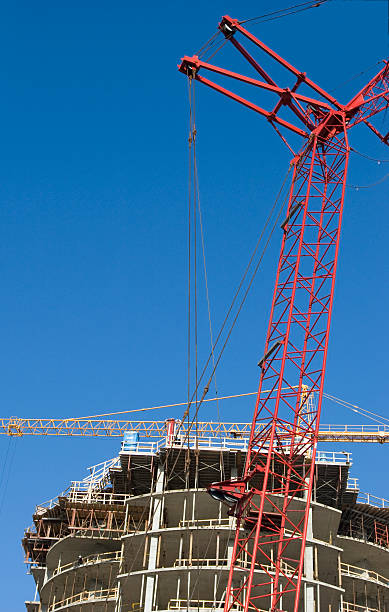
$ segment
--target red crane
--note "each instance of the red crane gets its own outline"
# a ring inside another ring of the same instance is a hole
[[[293,153],[291,184],[286,217],[282,224],[283,236],[264,354],[259,363],[261,374],[244,472],[241,478],[211,485],[209,493],[231,506],[231,511],[238,519],[224,609],[298,612],[307,536],[310,525],[310,509],[322,397],[349,153],[348,132],[353,126],[364,123],[387,145],[389,133],[383,136],[369,120],[389,106],[389,61],[384,61],[382,68],[351,101],[344,105],[245,29],[238,20],[224,16],[218,27],[226,39],[245,59],[258,74],[258,78],[253,78],[204,62],[197,56],[183,58],[179,70],[190,78],[206,85],[265,117]],[[207,71],[276,94],[278,101],[270,112],[202,75]],[[241,39],[248,41],[286,69],[295,78],[291,88],[281,88],[242,44]],[[299,135],[304,141],[300,152],[295,155],[284,134],[289,132]],[[284,110],[295,115],[295,124],[281,117]],[[307,402],[312,395],[317,394],[318,402]],[[309,96],[298,93],[302,85]]]

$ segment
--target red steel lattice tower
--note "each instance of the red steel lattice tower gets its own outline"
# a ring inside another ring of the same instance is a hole
[[[364,123],[387,145],[389,133],[383,136],[369,120],[389,106],[389,61],[384,61],[382,70],[345,106],[247,31],[240,22],[225,15],[219,25],[219,30],[258,74],[259,78],[248,77],[205,62],[197,56],[183,58],[180,71],[265,117],[292,152],[292,177],[286,217],[282,224],[283,236],[264,354],[259,363],[261,374],[243,478],[210,485],[210,491],[213,496],[229,504],[238,519],[224,609],[298,612],[307,536],[310,525],[310,510],[323,387],[349,154],[348,131],[357,124]],[[275,107],[270,112],[202,75],[209,72],[265,90],[279,97]],[[294,85],[282,89],[237,38],[242,38],[264,53],[294,76]],[[284,134],[289,131],[305,139],[301,151],[296,155]],[[285,109],[298,120],[296,125],[280,116]],[[303,85],[310,96],[299,93]],[[307,402],[315,393],[318,402]]]

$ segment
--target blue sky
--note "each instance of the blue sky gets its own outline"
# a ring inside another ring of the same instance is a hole
[[[203,1],[190,6],[179,3],[84,2],[18,2],[3,7],[0,28],[2,111],[0,150],[0,264],[2,295],[0,310],[1,415],[60,417],[102,413],[184,401],[186,396],[188,105],[186,81],[176,68],[181,55],[194,53],[214,31],[222,14],[245,18],[283,7],[281,2]],[[214,330],[218,328],[288,166],[290,154],[263,119],[208,90],[197,88],[199,173]],[[388,180],[374,187],[347,192],[325,391],[382,414],[387,413],[388,331]],[[361,87],[371,72],[339,88],[348,79],[389,54],[386,2],[333,1],[324,7],[276,21],[251,26],[254,33],[344,102]],[[120,441],[29,438],[0,440],[1,477],[0,508],[3,530],[2,578],[4,610],[21,610],[23,600],[33,598],[33,580],[25,576],[20,540],[36,504],[58,494],[71,480],[85,476],[84,468],[116,454]],[[276,233],[217,375],[220,396],[256,390],[258,376],[257,359],[262,353],[280,240]],[[355,446],[353,475],[360,478],[361,489],[388,498],[388,480],[383,471],[388,448]],[[383,179],[389,167],[352,155],[349,183],[367,185]],[[374,157],[389,159],[389,151],[362,127],[350,136],[353,147]],[[251,420],[253,401],[224,402],[220,414],[224,420]],[[325,402],[322,421],[328,423],[362,422],[358,416]],[[199,299],[199,363],[209,348],[204,298]],[[220,53],[214,60],[230,68],[231,55]],[[200,413],[200,419],[215,419],[216,413],[209,406]],[[160,410],[153,417],[181,416],[181,411]]]

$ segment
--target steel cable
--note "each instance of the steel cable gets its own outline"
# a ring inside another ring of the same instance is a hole
[[[207,269],[205,251],[205,245],[203,224],[201,206],[197,164],[196,147],[196,139],[194,136],[193,145],[193,156],[194,178],[198,211],[200,230],[202,253],[205,288],[207,306],[209,329],[212,358],[212,364],[215,365],[213,335],[211,311],[210,304]],[[215,393],[218,397],[218,392],[216,374],[214,380],[215,386]],[[217,397],[217,418],[220,423],[219,405]],[[195,114],[193,120],[195,126]],[[196,376],[196,385],[197,383],[197,374]]]
[[[374,187],[386,181],[389,176],[389,173],[386,173],[385,175],[378,180],[367,185],[362,185],[346,184],[347,188],[354,189],[358,191],[360,189],[369,189]]]
[[[234,318],[233,319],[224,342],[221,348],[216,361],[215,366],[212,370],[209,378],[200,400],[197,405],[194,417],[192,419],[185,435],[184,442],[188,441],[189,445],[189,434],[199,410],[201,406],[220,361],[242,309],[264,256],[269,244],[282,212],[288,196],[287,194],[279,210],[266,242],[255,267],[253,271]],[[204,376],[210,361],[210,357],[209,357],[204,367],[198,384],[200,384]],[[178,461],[179,455],[178,455],[171,471],[173,471]],[[195,392],[192,393],[191,404],[195,396]],[[290,167],[288,173],[284,180],[283,186],[290,171]],[[215,345],[220,337],[221,333],[220,331]],[[183,421],[187,416],[186,411],[184,414]],[[278,199],[277,198],[272,210],[274,209]],[[268,219],[270,220],[272,213]],[[177,432],[178,433],[180,425]],[[280,189],[279,196],[281,191]]]
[[[315,1],[307,2],[294,5],[265,14],[255,17],[249,18],[244,20],[240,20],[239,23],[242,24],[256,21],[263,22],[278,19],[300,12],[321,6],[321,5],[331,1],[332,0],[317,0]]]
[[[323,396],[332,401],[350,409],[351,410],[360,414],[365,417],[375,421],[382,425],[386,426],[387,425],[381,421],[387,421],[389,424],[389,419],[383,416],[367,410],[360,407],[335,396],[325,393],[323,393]],[[373,416],[367,416],[371,414]]]
[[[350,147],[350,150],[355,153],[368,160],[377,162],[378,165],[382,163],[389,163],[389,159],[378,159],[363,153],[359,151],[352,147]]]

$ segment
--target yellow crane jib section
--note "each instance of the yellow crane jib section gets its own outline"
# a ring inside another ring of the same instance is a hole
[[[55,436],[114,437],[123,437],[124,433],[131,431],[136,432],[143,438],[161,439],[167,435],[167,420],[140,421],[75,418],[71,419],[31,418],[5,417],[0,419],[0,434],[19,437],[26,435]],[[358,442],[385,443],[389,442],[389,426],[381,425],[321,425],[319,436],[319,442]],[[196,429],[196,435],[201,439],[220,437],[233,439],[240,438],[248,438],[250,431],[251,423],[213,422],[198,422]],[[188,437],[187,424],[181,422],[177,442],[183,441]],[[189,437],[194,437],[195,433],[193,429],[189,433]]]

